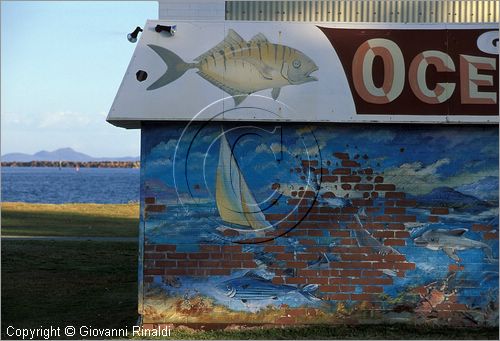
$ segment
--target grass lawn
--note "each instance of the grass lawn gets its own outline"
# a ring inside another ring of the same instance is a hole
[[[31,241],[23,241],[3,240],[2,245],[2,286],[1,290],[2,308],[2,339],[6,338],[5,332],[8,325],[12,325],[18,328],[30,328],[42,326],[62,326],[71,325],[75,326],[85,325],[100,328],[121,328],[134,325],[137,320],[137,243]]]
[[[75,236],[122,237],[134,237],[138,236],[139,214],[139,204],[33,204],[8,202],[1,204],[1,230],[3,235],[34,236]]]

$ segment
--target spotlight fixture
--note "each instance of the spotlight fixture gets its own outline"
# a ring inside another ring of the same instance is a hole
[[[139,33],[143,31],[143,29],[138,26],[137,26],[135,30],[127,35],[127,38],[129,42],[134,43],[137,41],[137,37]]]
[[[157,25],[156,24],[155,31],[159,33],[163,31],[165,31],[169,33],[172,37],[175,34],[176,30],[176,25],[169,26],[161,25]]]

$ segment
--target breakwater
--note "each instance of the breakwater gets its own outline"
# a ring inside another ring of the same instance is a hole
[[[140,161],[91,161],[87,162],[71,161],[41,161],[19,162],[1,162],[1,167],[50,167],[73,168],[136,168],[140,168]]]

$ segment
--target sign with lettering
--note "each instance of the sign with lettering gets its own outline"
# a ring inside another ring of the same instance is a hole
[[[141,121],[198,120],[328,122],[413,122],[436,123],[498,123],[498,55],[499,39],[498,26],[485,24],[336,24],[313,23],[241,22],[236,21],[213,23],[148,21],[143,32],[109,114],[108,119],[113,124],[130,127],[139,127]],[[175,35],[154,28],[158,25],[167,25],[177,24]]]

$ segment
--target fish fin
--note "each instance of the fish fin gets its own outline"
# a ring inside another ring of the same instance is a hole
[[[277,300],[279,298],[277,296],[273,296],[272,298],[273,300]]]
[[[487,261],[492,262],[497,261],[499,260],[494,259],[491,247],[489,245],[485,245],[482,249],[485,254],[486,258]]]
[[[165,73],[157,80],[146,89],[149,90],[153,90],[164,86],[174,81],[180,77],[188,70],[191,68],[196,67],[196,64],[188,63],[184,62],[180,57],[173,52],[160,46],[154,45],[148,45],[153,51],[157,53],[166,65],[167,69]]]
[[[460,259],[455,253],[454,249],[450,248],[444,248],[442,249],[449,257],[459,263]]]
[[[447,233],[450,235],[458,236],[462,236],[464,233],[468,231],[468,229],[463,228],[459,228],[457,229],[449,230]]]
[[[271,93],[273,99],[276,100],[278,97],[280,93],[281,88],[277,87],[279,88],[273,88],[272,92]]]
[[[309,284],[305,286],[301,289],[304,292],[313,292],[317,290],[319,286],[318,284]]]
[[[246,45],[245,40],[237,33],[233,29],[229,29],[227,34],[225,38],[218,44],[214,47],[210,49],[193,60],[198,61],[203,60],[204,58],[227,48]]]
[[[241,303],[246,303],[248,301],[245,299],[240,300],[243,302]]]
[[[382,269],[382,272],[386,275],[391,277],[395,277],[397,274],[396,272],[390,269]]]
[[[299,289],[299,293],[309,300],[321,300],[320,298],[316,297],[313,293],[318,289],[319,285],[317,284],[309,284]]]
[[[248,57],[241,57],[241,59],[253,65],[265,79],[272,80],[273,78],[273,68],[263,62],[263,61]]]
[[[263,34],[261,33],[259,33],[257,34],[251,38],[249,42],[252,43],[267,43],[268,41],[267,37]]]

